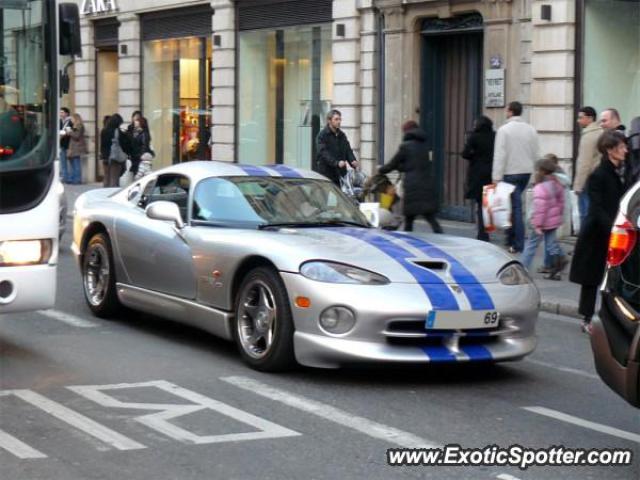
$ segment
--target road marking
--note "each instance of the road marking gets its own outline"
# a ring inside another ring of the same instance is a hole
[[[50,415],[78,429],[119,450],[133,450],[146,448],[147,447],[98,423],[85,416],[74,411],[58,403],[30,390],[6,390],[0,392],[0,397],[13,395],[38,408],[44,411]]]
[[[236,376],[220,377],[223,381],[250,392],[295,408],[357,431],[373,438],[393,443],[405,448],[437,448],[442,447],[436,442],[424,439],[410,433],[361,417],[352,414],[345,411],[305,397],[292,394],[284,390],[278,389],[248,377]]]
[[[509,474],[501,474],[496,476],[496,478],[502,480],[520,480],[519,478]]]
[[[97,323],[86,320],[79,317],[56,310],[50,309],[52,310],[39,310],[36,312],[42,315],[59,321],[74,327],[86,328],[90,328],[99,326]]]
[[[599,380],[601,379],[595,374],[592,374],[588,372],[581,370],[568,367],[564,367],[541,361],[529,358],[525,358],[525,362],[544,367],[549,368],[563,372],[582,376],[587,378]]]
[[[47,458],[47,455],[39,451],[32,448],[23,442],[0,429],[0,448],[4,449],[21,459],[28,459]]]
[[[109,385],[71,386],[67,388],[84,397],[105,407],[150,410],[159,412],[134,418],[136,421],[167,436],[183,443],[200,444],[207,444],[299,436],[302,434],[289,429],[244,411],[163,380],[137,383],[129,383]],[[257,429],[259,431],[205,436],[195,434],[169,422],[169,420],[207,409],[221,414]],[[104,390],[119,390],[150,387],[159,389],[192,402],[193,405],[125,402],[121,401],[102,392]]]
[[[621,430],[616,428],[586,420],[570,415],[554,410],[543,407],[532,406],[530,407],[521,407],[525,410],[562,421],[568,423],[586,428],[617,437],[635,442],[640,444],[640,435],[634,433]]]

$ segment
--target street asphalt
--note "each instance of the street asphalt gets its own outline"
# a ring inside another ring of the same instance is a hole
[[[110,321],[93,318],[84,301],[79,273],[72,259],[66,233],[60,258],[58,296],[55,311],[0,316],[0,480],[126,480],[403,478],[464,479],[640,479],[640,414],[604,386],[594,370],[588,337],[580,332],[578,319],[542,313],[537,326],[538,349],[523,361],[496,365],[472,365],[396,367],[381,366],[332,370],[302,368],[283,374],[262,374],[243,365],[233,344],[194,329],[130,311]],[[523,471],[515,467],[387,466],[386,450],[395,447],[450,444],[472,447],[521,445],[528,448],[629,448],[634,455],[630,466],[535,466]]]

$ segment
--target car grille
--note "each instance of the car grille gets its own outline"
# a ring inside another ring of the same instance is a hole
[[[418,346],[422,347],[443,345],[452,336],[458,336],[458,343],[460,346],[475,345],[485,345],[497,342],[502,334],[510,333],[511,329],[504,327],[502,321],[497,327],[490,329],[446,330],[429,330],[425,329],[425,320],[398,319],[389,321],[386,328],[383,333],[388,344],[393,345]]]

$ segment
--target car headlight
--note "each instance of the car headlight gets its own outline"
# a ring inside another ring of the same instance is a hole
[[[8,266],[29,265],[44,264],[48,262],[52,253],[52,239],[45,239],[43,240],[26,240],[6,241],[0,242],[0,266]]]
[[[501,283],[505,285],[521,285],[534,283],[532,279],[529,275],[526,270],[521,264],[517,263],[511,263],[506,266],[498,273],[498,277]]]
[[[307,278],[317,281],[329,283],[363,284],[372,285],[384,285],[390,283],[387,278],[379,274],[355,267],[343,264],[325,261],[312,261],[303,264],[300,268],[300,273]]]

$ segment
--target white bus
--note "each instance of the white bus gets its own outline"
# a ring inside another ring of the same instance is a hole
[[[75,55],[80,54],[80,40],[78,10],[75,4],[59,4],[53,0],[0,0],[0,314],[12,312],[51,308],[55,301],[59,219],[59,194],[56,164],[59,143],[58,112],[59,84],[58,54]]]

